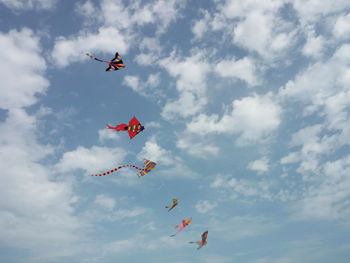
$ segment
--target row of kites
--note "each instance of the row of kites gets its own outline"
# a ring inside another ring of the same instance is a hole
[[[133,117],[128,124],[123,123],[119,124],[114,127],[107,124],[107,129],[111,129],[117,131],[126,131],[131,139],[135,138],[134,137],[145,129],[136,117]],[[132,167],[140,171],[136,174],[140,177],[142,177],[150,172],[155,168],[156,164],[155,162],[149,160],[145,160],[142,167],[139,167],[135,165],[128,164],[119,166],[113,169],[103,173],[98,174],[94,174],[91,176],[105,176],[118,171],[119,170],[126,167]],[[125,68],[125,66],[121,57],[117,52],[114,58],[110,60],[103,60],[99,59],[88,53],[86,55],[92,59],[101,62],[109,64],[105,71],[114,71]],[[192,221],[192,217],[187,219],[183,219],[181,223],[172,227],[175,229],[178,229],[176,233],[169,237],[173,237],[187,227]],[[188,243],[193,243],[198,245],[197,249],[201,248],[208,243],[207,242],[208,230],[201,234],[201,241],[192,241]],[[174,198],[172,201],[171,205],[165,207],[170,211],[173,209],[179,204],[179,200]]]

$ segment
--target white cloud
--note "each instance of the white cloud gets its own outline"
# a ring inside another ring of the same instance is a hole
[[[168,120],[174,120],[178,119],[179,116],[184,118],[192,116],[198,113],[203,109],[207,102],[206,98],[201,96],[199,97],[194,94],[195,93],[183,91],[185,92],[180,92],[180,96],[179,96],[178,100],[172,100],[167,102],[162,111],[162,117]]]
[[[203,36],[208,30],[208,24],[210,23],[211,19],[209,12],[205,10],[203,10],[204,17],[202,19],[195,21],[195,22],[192,28],[192,31],[195,36],[195,39],[201,39]]]
[[[102,209],[98,209],[102,207],[100,206],[96,209],[96,204],[100,204],[95,201],[95,207],[89,209],[84,212],[83,216],[91,222],[103,221],[107,221],[114,222],[121,221],[126,219],[137,218],[147,213],[149,211],[145,208],[138,207],[134,208],[122,209],[113,210],[115,204],[107,204],[105,198],[104,196],[103,200],[98,200],[103,203]]]
[[[50,9],[54,7],[55,7],[57,0],[0,0],[0,2],[9,8],[15,10],[23,10],[38,9],[36,10],[45,9]]]
[[[41,108],[36,115],[30,115],[22,108],[33,105],[37,102],[35,95],[44,93],[49,82],[43,75],[47,65],[41,56],[42,51],[39,45],[39,39],[30,29],[23,29],[19,31],[12,30],[8,33],[0,35],[2,48],[1,59],[1,69],[3,73],[2,91],[1,98],[7,99],[1,102],[1,107],[8,110],[5,120],[0,123],[0,155],[1,179],[0,190],[2,197],[0,201],[0,227],[2,231],[0,242],[8,247],[26,249],[29,253],[27,259],[31,260],[34,255],[42,260],[47,260],[61,256],[70,256],[81,249],[81,240],[84,236],[84,231],[88,226],[87,221],[74,215],[73,203],[77,202],[78,198],[73,192],[72,183],[62,178],[54,178],[53,169],[45,161],[54,151],[53,146],[40,144],[38,137],[38,118],[51,111]],[[20,82],[16,73],[20,72],[21,76]]]
[[[237,199],[242,200],[245,198],[253,199],[254,198],[271,200],[273,197],[271,190],[272,183],[268,181],[264,180],[258,180],[260,181],[242,179],[230,178],[230,179],[226,176],[218,175],[213,181],[210,186],[215,189],[220,189],[225,190],[228,192],[231,199]]]
[[[154,73],[156,74],[151,74],[149,75],[147,80],[145,81],[140,81],[139,77],[138,76],[128,75],[124,77],[124,79],[123,83],[129,87],[134,91],[139,94],[146,97],[154,97],[155,94],[160,94],[160,92],[155,88],[159,85],[160,81],[160,74],[158,73]]]
[[[148,24],[155,24],[157,27],[157,33],[161,33],[165,31],[171,23],[175,21],[179,16],[179,12],[184,6],[184,0],[171,0],[167,1],[163,0],[156,0],[146,4],[138,0],[127,6],[124,6],[123,1],[119,0],[116,1],[112,0],[103,0],[101,4],[101,9],[105,24],[111,26],[116,26],[123,28],[130,28],[135,25],[142,26]],[[114,15],[118,13],[118,16]]]
[[[350,169],[350,156],[345,156],[345,157],[332,162],[326,162],[322,167],[321,173],[318,178],[317,183],[308,187],[303,197],[295,206],[295,214],[300,219],[329,219],[327,220],[340,219],[349,221],[350,209],[348,201],[350,196],[350,179],[349,175]]]
[[[206,87],[206,78],[210,68],[205,58],[205,53],[202,51],[197,51],[195,54],[184,59],[176,58],[174,51],[169,57],[162,59],[159,63],[159,65],[165,68],[172,77],[176,78],[176,87],[179,92],[179,96],[178,100],[172,100],[167,102],[162,111],[162,116],[167,119],[175,119],[180,116],[185,118],[196,114],[203,109],[207,102],[205,97]]]
[[[174,164],[174,160],[170,152],[159,145],[154,137],[151,138],[151,139],[147,141],[141,151],[138,155],[139,160],[140,159],[146,159],[151,160],[157,163],[161,163],[163,165],[170,165]]]
[[[119,134],[117,134],[117,132],[113,130],[107,129],[100,129],[98,132],[99,137],[99,141],[102,143],[106,141],[107,140],[116,140],[120,138]]]
[[[53,153],[52,147],[40,144],[35,135],[38,129],[36,117],[28,115],[23,109],[11,109],[5,122],[0,123],[0,167],[2,171],[0,189],[2,197],[0,203],[0,226],[2,233],[0,238],[1,243],[9,247],[29,250],[28,261],[31,257],[31,253],[45,259],[73,254],[79,250],[79,243],[84,235],[84,231],[87,227],[87,222],[83,219],[78,219],[74,214],[73,204],[79,199],[73,192],[72,185],[69,181],[55,179],[49,166],[41,163]]]
[[[143,235],[138,235],[128,239],[123,240],[119,240],[112,242],[105,247],[106,252],[115,254],[126,253],[135,253],[140,251],[155,250],[173,249],[180,248],[186,246],[186,242],[178,242],[179,240],[172,239],[167,236],[162,236],[154,239],[150,239]]]
[[[199,200],[196,204],[195,207],[197,211],[197,212],[202,213],[206,213],[215,208],[218,204],[214,201],[203,200]]]
[[[219,152],[219,148],[212,143],[210,141],[208,138],[204,139],[201,136],[199,137],[193,133],[185,132],[181,134],[180,134],[178,139],[176,143],[176,146],[181,149],[185,150],[188,154],[205,159],[207,159],[211,156],[217,156]]]
[[[259,83],[259,79],[254,61],[248,57],[244,57],[244,58],[237,60],[231,59],[233,60],[221,60],[215,67],[215,71],[222,77],[229,77],[239,79],[246,82],[249,86],[253,86]]]
[[[306,42],[301,51],[306,56],[317,58],[322,57],[324,52],[326,42],[325,38],[321,35],[315,36],[315,32],[313,31],[307,33],[307,37]]]
[[[248,166],[249,169],[256,171],[260,174],[262,173],[266,173],[269,169],[269,160],[265,157],[262,158],[249,163]]]
[[[105,195],[97,195],[95,200],[94,203],[99,206],[105,209],[110,211],[111,210],[115,207],[116,203],[116,200],[112,198]]]
[[[200,115],[187,125],[187,130],[191,132],[200,134],[215,133],[222,133],[227,134],[238,133],[239,137],[236,141],[237,144],[242,145],[249,143],[265,141],[273,131],[277,129],[280,123],[281,107],[274,101],[270,95],[261,96],[255,95],[254,96],[242,98],[241,100],[234,100],[232,103],[232,110],[225,113],[221,119],[216,115],[209,116],[202,114]]]
[[[293,6],[298,13],[299,19],[302,24],[303,25],[311,23],[316,23],[320,19],[325,16],[339,12],[340,12],[350,7],[350,3],[346,0],[326,0],[322,1],[322,6],[318,0],[295,0],[291,2]]]
[[[137,64],[145,66],[151,66],[156,64],[156,62],[159,58],[162,51],[162,46],[157,38],[153,38],[145,37],[139,43],[140,54],[136,55],[134,60]]]
[[[68,38],[64,37],[60,37],[56,38],[54,47],[51,55],[55,64],[60,67],[65,67],[72,63],[85,60],[87,61],[88,59],[85,55],[85,53],[90,53],[99,52],[109,56],[109,57],[113,57],[117,49],[120,54],[122,55],[126,53],[129,47],[130,36],[124,34],[117,29],[112,27],[101,27],[96,34],[86,31],[81,31],[78,35]],[[115,43],[118,43],[117,48]],[[108,60],[109,58],[105,59]]]
[[[76,150],[64,153],[62,157],[56,165],[57,171],[60,172],[67,172],[72,171],[76,169],[82,169],[89,173],[94,173],[111,169],[121,164],[126,154],[124,149],[118,148],[114,148],[102,147],[94,146],[89,149],[79,146]]]
[[[342,16],[338,17],[333,29],[333,35],[338,38],[341,39],[349,39],[350,37],[350,14],[349,14]]]
[[[38,36],[37,38],[30,29],[25,28],[20,31],[12,30],[7,33],[0,33],[0,48],[2,51],[0,55],[0,70],[2,73],[0,95],[0,108],[6,109],[29,106],[37,102],[37,98],[36,95],[45,93],[50,81],[43,77],[44,72],[46,69],[46,64],[41,55],[42,50],[41,49]],[[18,77],[18,73],[21,77],[19,81]]]
[[[222,233],[216,237],[227,241],[238,240],[242,239],[261,235],[271,231],[272,230],[277,228],[278,224],[275,223],[268,219],[260,217],[240,216],[235,216],[233,217],[229,217],[217,219],[218,218],[209,219],[209,226],[210,224],[209,233],[210,236],[210,232]]]

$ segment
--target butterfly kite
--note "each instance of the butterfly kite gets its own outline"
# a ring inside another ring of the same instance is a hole
[[[142,126],[136,117],[133,117],[129,122],[129,124],[128,125],[123,123],[124,124],[120,124],[114,127],[107,125],[108,130],[109,129],[113,129],[117,131],[127,131],[129,135],[130,139],[134,138],[137,134],[144,130],[144,126]]]
[[[172,199],[172,204],[169,206],[164,207],[169,209],[167,210],[170,211],[174,208],[174,207],[178,205],[179,201],[176,199]]]
[[[183,219],[181,224],[174,226],[172,227],[176,229],[177,228],[179,228],[177,232],[169,237],[172,237],[179,233],[180,232],[191,223],[192,219],[192,217],[188,218],[190,219]]]
[[[188,242],[192,244],[193,243],[197,244],[198,245],[197,249],[199,249],[206,245],[207,243],[207,241],[208,231],[205,231],[202,235],[202,240],[200,241],[194,241]]]
[[[104,62],[109,64],[109,67],[105,69],[107,70],[105,71],[115,71],[126,67],[125,66],[123,63],[123,59],[122,61],[121,57],[117,51],[115,55],[115,56],[111,61],[107,61],[99,59],[88,53],[85,54],[92,59],[93,59],[100,62]]]
[[[90,175],[93,176],[103,176],[108,175],[115,172],[120,169],[126,167],[131,167],[141,171],[136,174],[140,177],[144,177],[143,176],[148,173],[152,170],[153,170],[156,165],[156,163],[152,161],[146,160],[145,160],[143,164],[145,165],[141,168],[134,165],[123,165],[115,168],[107,172],[103,172],[105,173]]]

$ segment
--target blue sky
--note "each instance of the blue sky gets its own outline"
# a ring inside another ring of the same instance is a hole
[[[0,0],[0,65],[1,77],[0,100],[0,194],[0,262],[91,263],[98,262],[243,263],[348,263],[350,259],[350,115],[350,3],[346,0],[285,0],[219,0],[205,1],[173,0],[125,1],[121,0],[81,1],[34,0]],[[89,177],[91,173],[103,172],[123,164],[141,165],[144,158],[157,162],[156,170],[139,179],[133,169],[125,169],[106,177]],[[127,123],[135,115],[147,129],[132,140],[125,134],[105,129],[105,124]],[[111,59],[117,50],[123,58],[127,68],[114,72],[105,72],[105,65],[87,58],[84,54],[89,52],[103,59]],[[175,237],[168,237],[175,232],[169,227],[192,215],[193,220],[190,226]],[[209,230],[208,245],[199,251],[187,242],[198,240],[205,230]],[[173,211],[167,212],[166,207],[174,197],[181,202]]]

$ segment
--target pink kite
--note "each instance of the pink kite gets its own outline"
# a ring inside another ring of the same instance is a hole
[[[179,233],[180,232],[191,223],[192,219],[192,217],[188,218],[190,219],[184,219],[182,220],[182,224],[174,226],[171,226],[176,229],[177,228],[179,228],[177,232],[169,237],[172,237]]]

